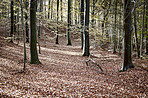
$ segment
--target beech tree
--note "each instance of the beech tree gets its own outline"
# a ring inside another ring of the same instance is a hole
[[[11,0],[11,25],[10,38],[11,36],[10,42],[14,42],[12,40],[13,32],[14,28],[13,30],[14,26],[14,2],[15,1]]]
[[[67,30],[67,45],[72,45],[71,42],[70,35],[70,31],[71,19],[71,0],[68,0],[68,12],[67,23],[68,21]]]
[[[81,49],[83,49],[83,32],[84,20],[84,0],[81,0],[80,3],[80,15],[81,27]]]
[[[27,23],[28,16],[26,11],[25,15],[26,23],[25,22],[26,34],[26,42],[29,43],[29,34],[28,21]],[[25,2],[25,7],[27,12],[29,3],[27,0]]]
[[[148,56],[148,1],[146,0],[146,6],[147,4],[146,9],[146,53]]]
[[[59,14],[59,0],[57,0],[57,22],[56,35],[56,44],[59,44],[58,39],[58,26]]]
[[[123,62],[121,71],[125,71],[129,69],[129,68],[133,68],[134,66],[132,62],[131,53],[131,44],[132,30],[133,29],[132,26],[131,22],[132,24],[131,13],[132,9],[131,6],[132,8],[131,1],[132,0],[124,0],[124,22],[123,20],[124,24],[124,33],[123,38],[124,36],[123,51]]]
[[[31,0],[30,3],[30,32],[31,30],[30,35],[30,49],[31,59],[30,63],[33,64],[39,64],[40,62],[38,58],[37,47],[36,43],[37,43],[36,28],[36,2],[35,1],[37,0]]]
[[[83,39],[83,56],[89,56],[90,52],[89,54],[89,46],[90,48],[89,43],[89,10],[90,4],[90,0],[85,0],[85,22],[84,23],[85,27],[84,25]]]

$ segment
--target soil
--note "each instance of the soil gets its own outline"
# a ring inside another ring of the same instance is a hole
[[[27,53],[27,60],[25,73],[20,71],[23,69],[23,44],[21,41],[18,45],[16,40],[12,43],[8,43],[6,39],[2,36],[0,36],[0,97],[25,97],[23,98],[30,97],[51,97],[49,98],[56,97],[70,97],[79,98],[83,97],[90,98],[104,98],[109,97],[114,98],[118,97],[127,98],[148,98],[148,60],[146,59],[142,60],[133,58],[133,63],[136,67],[124,72],[118,72],[122,67],[122,57],[117,54],[112,54],[112,53],[99,48],[94,50],[91,45],[91,49],[93,56],[90,57],[101,66],[104,71],[102,73],[98,66],[89,61],[88,67],[86,64],[88,57],[83,57],[81,47],[80,40],[75,39],[72,36],[72,46],[66,46],[66,37],[62,35],[59,39],[59,43],[57,46],[55,43],[55,39],[51,39],[45,40],[45,36],[42,35],[40,40],[41,50],[41,54],[38,54],[40,62],[43,63],[38,65],[29,63],[30,59],[30,54],[29,45],[30,44],[26,43]],[[55,35],[50,35],[52,32],[48,32],[49,35],[53,37]]]

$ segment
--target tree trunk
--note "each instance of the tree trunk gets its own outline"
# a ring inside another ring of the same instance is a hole
[[[23,11],[23,7],[22,0],[21,1],[21,17],[22,25],[23,35],[24,47],[24,66],[23,70],[25,71],[26,65],[25,66],[26,60],[26,50],[25,37],[25,28],[24,24]]]
[[[14,4],[13,0],[11,0],[11,25],[10,38],[11,36],[10,42],[13,42],[12,37],[13,37],[13,33],[14,29],[13,30],[14,26],[14,11],[13,6],[14,8]]]
[[[19,24],[17,24],[17,44],[19,44],[19,39],[20,41],[19,34]],[[19,23],[19,8],[17,8],[17,23]],[[16,1],[19,2],[19,0]]]
[[[89,56],[90,52],[89,54],[89,10],[90,4],[90,0],[85,0],[85,5],[86,3],[85,8],[85,24],[83,36],[83,41],[84,39],[83,44],[83,56]]]
[[[145,0],[144,2],[143,15],[142,28],[141,36],[140,47],[140,58],[142,58],[143,48],[143,44],[144,32],[144,27],[145,15]]]
[[[80,5],[80,15],[81,27],[81,49],[83,49],[83,33],[84,21],[84,0],[81,0]]]
[[[113,41],[114,45],[113,49],[113,53],[116,53],[116,36],[117,32],[116,34],[117,30],[117,24],[116,26],[117,20],[116,22],[117,18],[117,4],[118,0],[115,0],[115,24],[114,28]]]
[[[30,47],[31,61],[30,63],[33,64],[39,64],[40,62],[38,58],[37,47],[36,43],[37,43],[36,28],[36,4],[35,0],[31,0],[30,3],[30,31],[31,29],[30,36]]]
[[[50,0],[48,0],[48,4],[49,2],[48,7],[48,20],[50,17]]]
[[[59,0],[57,0],[57,22],[56,35],[56,44],[59,44],[58,39],[58,25],[59,13]]]
[[[29,33],[28,22],[26,21],[25,25],[26,29],[26,42],[29,43]],[[27,12],[28,8],[27,10],[28,7],[28,3],[29,4],[27,0],[26,0],[25,4],[26,3],[25,5],[26,9]],[[28,18],[27,13],[25,13],[25,19],[27,20]]]
[[[70,31],[71,19],[71,0],[68,0],[68,19],[67,32],[67,45],[72,45],[71,42],[70,35]]]
[[[51,5],[51,20],[53,17],[53,0],[52,0]]]
[[[123,59],[122,70],[120,71],[125,71],[129,69],[127,68],[133,68],[134,66],[132,62],[131,53],[131,42],[132,28],[132,24],[130,23],[132,23],[131,19],[132,21],[131,16],[131,9],[132,11],[131,6],[131,0],[124,0],[124,35],[122,36],[124,36],[123,51]]]
[[[138,57],[140,57],[139,44],[137,34],[137,20],[136,9],[135,7],[134,14],[134,27],[135,31],[134,29],[135,35],[136,47]]]
[[[61,20],[63,23],[63,7],[62,9],[63,5],[61,4],[63,4],[62,0],[60,0],[60,4],[61,10],[60,8],[61,12]]]
[[[147,4],[146,9],[146,53],[148,56],[148,1],[146,1],[146,6]]]

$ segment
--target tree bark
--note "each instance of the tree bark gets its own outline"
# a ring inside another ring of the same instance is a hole
[[[57,0],[57,22],[56,35],[56,44],[59,44],[58,39],[58,26],[59,14],[59,0]]]
[[[83,41],[84,39],[83,44],[83,56],[89,56],[90,55],[89,50],[89,10],[90,4],[90,0],[85,0],[85,5],[86,3],[85,8],[85,23],[83,24],[85,24],[83,36]]]
[[[11,26],[10,37],[14,36],[13,35],[13,34],[14,28],[13,30],[14,26],[14,8],[13,10],[14,6],[14,2],[15,1],[11,0]],[[11,37],[10,42],[13,42]]]
[[[142,58],[143,50],[143,44],[144,32],[144,27],[145,15],[145,2],[147,1],[144,0],[144,3],[143,14],[142,27],[141,37],[140,46],[140,58]]]
[[[136,8],[134,10],[134,28],[135,30],[134,31],[135,35],[136,47],[138,57],[140,57],[139,44],[137,34],[137,21]]]
[[[28,22],[26,21],[25,25],[26,29],[26,42],[29,43],[29,33]],[[27,7],[28,9],[28,4],[29,4],[27,0],[26,0],[25,4],[26,2],[25,6],[27,11],[28,10]],[[28,18],[27,13],[25,13],[25,19],[27,20]]]
[[[84,0],[81,0],[80,3],[80,15],[81,27],[81,49],[83,49],[83,33],[84,21]]]
[[[146,9],[146,53],[148,56],[148,1],[146,1],[146,6],[147,4]]]
[[[63,23],[63,7],[62,9],[63,5],[63,1],[61,0],[60,1],[61,13],[61,20]]]
[[[30,31],[31,29],[30,36],[30,47],[31,61],[30,63],[33,64],[39,64],[40,62],[38,58],[37,47],[36,43],[37,43],[36,28],[36,2],[35,1],[37,0],[31,0],[30,3]]]
[[[113,53],[116,53],[116,46],[117,48],[116,42],[117,44],[116,40],[116,36],[117,32],[116,34],[117,30],[117,4],[118,0],[115,0],[115,24],[114,28],[113,41],[114,45],[113,49]]]
[[[23,7],[22,0],[21,1],[21,19],[22,25],[23,35],[24,47],[24,66],[23,70],[25,71],[26,67],[26,50],[25,37],[25,28],[23,14]]]
[[[131,37],[132,33],[132,24],[130,23],[132,23],[131,19],[132,21],[131,16],[131,9],[132,11],[131,6],[131,0],[124,0],[124,35],[122,36],[124,36],[123,51],[123,59],[122,70],[120,71],[125,71],[129,69],[129,68],[133,68],[134,66],[132,62],[131,53],[131,39],[132,35]]]
[[[71,19],[71,0],[68,0],[68,19],[67,32],[67,45],[72,45],[71,42],[70,35],[70,31]]]

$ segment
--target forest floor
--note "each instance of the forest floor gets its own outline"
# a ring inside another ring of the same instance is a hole
[[[29,63],[30,53],[29,44],[26,45],[27,51],[27,56],[26,71],[23,73],[19,72],[23,69],[23,44],[21,41],[17,46],[17,42],[12,43],[8,43],[6,39],[2,36],[0,36],[0,97],[25,97],[23,98],[30,97],[67,97],[82,98],[80,97],[92,98],[96,97],[97,98],[103,97],[104,98],[109,97],[113,98],[118,97],[127,98],[144,98],[148,97],[148,60],[133,59],[133,63],[136,67],[124,72],[119,72],[122,66],[122,58],[117,54],[113,54],[110,52],[99,49],[94,50],[94,56],[92,56],[93,60],[97,62],[102,68],[105,72],[101,72],[98,66],[90,62],[88,66],[86,64],[86,60],[88,60],[88,57],[83,57],[81,48],[80,44],[80,40],[72,39],[72,46],[66,46],[66,37],[60,37],[59,41],[59,45],[55,45],[55,40],[51,39],[51,40],[40,40],[41,50],[41,54],[38,54],[41,64],[37,65]],[[92,51],[92,46],[91,49]]]

